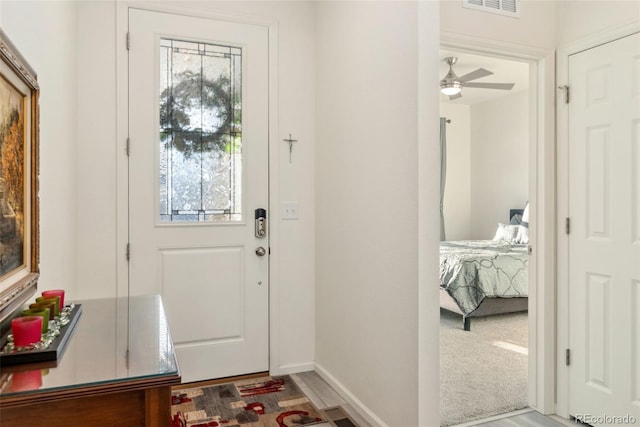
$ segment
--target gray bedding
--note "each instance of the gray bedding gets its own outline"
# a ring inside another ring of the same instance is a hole
[[[508,244],[504,242],[488,240],[477,240],[475,241],[444,241],[440,243],[440,286],[448,292],[455,300],[464,314],[468,315],[474,311],[486,297],[512,298],[528,296],[527,278],[528,274],[528,265],[527,244]]]

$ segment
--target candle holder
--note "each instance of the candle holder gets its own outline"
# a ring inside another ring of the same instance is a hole
[[[54,313],[54,317],[59,315],[60,313],[60,299],[59,295],[54,297],[40,297],[36,298],[36,304],[38,304],[47,303],[52,304],[51,309]]]
[[[36,310],[47,310],[49,313],[49,320],[51,321],[55,320],[55,311],[54,307],[55,303],[50,301],[46,302],[33,303],[29,305],[29,309]]]
[[[35,308],[33,309],[26,309],[21,312],[22,316],[39,316],[43,318],[42,325],[42,333],[48,332],[48,326],[50,315],[50,308]]]
[[[46,333],[41,333],[41,337],[35,342],[25,345],[20,340],[16,341],[13,332],[6,335],[1,339],[2,346],[0,350],[0,366],[7,366],[25,363],[31,363],[56,360],[61,356],[76,324],[81,314],[82,308],[80,304],[72,304],[63,308],[58,316],[48,322],[48,329]],[[19,317],[12,320],[23,319],[26,317]],[[42,318],[38,316],[37,319],[41,320]]]

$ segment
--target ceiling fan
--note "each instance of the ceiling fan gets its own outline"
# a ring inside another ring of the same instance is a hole
[[[458,57],[446,57],[443,61],[449,65],[449,71],[445,77],[440,82],[441,92],[446,95],[448,95],[450,100],[453,100],[462,97],[461,92],[463,87],[492,89],[505,90],[510,90],[514,87],[515,83],[486,83],[470,82],[474,80],[494,74],[494,73],[483,68],[479,68],[469,73],[459,77],[454,73],[452,67],[457,61]]]

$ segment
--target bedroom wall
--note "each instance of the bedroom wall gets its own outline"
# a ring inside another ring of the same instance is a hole
[[[447,164],[444,205],[445,229],[447,240],[466,240],[471,239],[471,107],[467,105],[440,102],[440,116],[450,118],[452,123],[447,124]]]
[[[0,25],[9,38],[35,70],[41,87],[40,103],[40,272],[39,290],[64,288],[71,299],[77,297],[76,278],[76,194],[76,93],[76,8],[73,2],[32,1],[28,2],[3,0],[0,4]]]
[[[418,369],[419,268],[424,262],[425,284],[433,283],[437,276],[437,208],[425,213],[423,231],[418,225],[418,194],[437,203],[437,120],[426,126],[424,154],[419,151],[419,94],[425,87],[417,82],[424,77],[431,82],[437,79],[437,33],[431,45],[419,45],[418,2],[318,2],[317,7],[317,39],[316,254],[316,366],[319,372],[357,401],[356,405],[364,408],[374,425],[418,426],[418,407],[428,408],[432,417],[428,425],[437,425],[438,382],[437,377],[437,320],[429,314],[437,312],[437,289],[419,302],[432,301],[433,309],[422,312],[428,319],[421,344],[434,355],[425,353],[423,374]],[[437,30],[437,7],[431,4],[420,27]],[[431,162],[421,169],[426,189],[420,189],[418,177],[418,155]],[[418,376],[420,372],[429,387],[418,402]],[[425,246],[434,250],[425,255],[419,252],[419,235],[424,235]],[[435,93],[430,99],[434,106],[425,117],[436,117],[438,100]],[[432,59],[418,76],[419,55]]]
[[[529,148],[529,99],[527,91],[521,91],[495,100],[477,104],[471,106],[471,209],[471,239],[491,239],[495,234],[498,222],[508,223],[510,208],[524,208],[528,198]]]

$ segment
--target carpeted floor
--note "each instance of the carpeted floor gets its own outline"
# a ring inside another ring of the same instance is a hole
[[[241,425],[245,427],[285,427],[317,424],[324,420],[324,415],[314,407],[292,379],[287,375],[281,376],[265,377],[211,386],[188,388],[172,392],[172,418],[171,427],[212,427],[217,426],[232,427]]]
[[[527,377],[528,373],[527,338],[528,334],[527,313],[519,313],[489,316],[484,318],[472,319],[470,333],[462,330],[461,316],[441,310],[441,418],[443,426],[459,424],[527,407]]]

